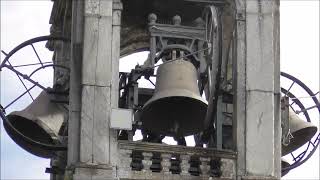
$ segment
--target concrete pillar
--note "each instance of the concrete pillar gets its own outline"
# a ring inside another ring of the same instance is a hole
[[[238,1],[237,26],[237,39],[236,60],[234,65],[235,75],[235,127],[238,156],[237,168],[238,178],[249,179],[253,177],[258,179],[268,177],[280,179],[280,136],[281,131],[280,126],[279,108],[280,100],[279,75],[280,71],[279,66],[279,5],[278,1],[254,0],[248,0],[246,1]]]
[[[81,72],[80,78],[76,79],[80,85],[81,92],[80,96],[70,100],[76,102],[80,100],[80,107],[74,106],[76,109],[71,112],[72,118],[70,123],[74,125],[69,132],[71,134],[69,141],[69,147],[68,162],[69,168],[73,169],[71,175],[74,179],[114,179],[115,167],[117,159],[116,132],[109,128],[109,121],[111,109],[117,107],[118,95],[118,64],[120,48],[120,22],[122,5],[120,1],[114,0],[86,0],[74,2],[74,13],[79,12],[78,16],[83,16],[82,20],[83,24],[79,23],[77,28],[83,28],[83,32],[77,32],[74,28],[74,36],[79,38],[79,46],[83,47],[76,50],[78,51],[73,53],[75,57],[77,52],[82,54],[81,60],[79,60],[77,66],[73,64],[74,71]],[[74,85],[73,90],[80,90]],[[73,23],[75,26],[76,20]],[[71,106],[74,103],[70,102]]]
[[[111,82],[112,86],[111,87],[111,108],[113,109],[117,109],[118,107],[119,91],[119,70],[120,48],[120,41],[121,19],[121,13],[123,8],[122,5],[121,0],[113,0],[112,29],[112,39],[111,60],[112,75]],[[110,132],[110,163],[114,168],[117,164],[118,160],[117,158],[119,157],[117,143],[117,130],[113,129],[110,129],[109,134]]]
[[[67,164],[70,171],[66,173],[67,175],[72,174],[73,168],[79,161],[79,151],[80,137],[81,103],[81,88],[82,60],[83,38],[83,23],[84,15],[83,17],[84,9],[84,0],[80,0],[76,1],[72,1],[72,20],[71,41],[71,45],[70,78],[69,104],[69,109],[68,132],[68,153],[67,158],[68,156]]]

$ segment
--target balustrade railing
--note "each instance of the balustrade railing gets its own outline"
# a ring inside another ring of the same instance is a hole
[[[236,153],[229,150],[220,150],[208,148],[192,147],[167,145],[143,142],[119,141],[118,145],[120,157],[117,169],[117,175],[123,179],[235,179],[235,163]]]

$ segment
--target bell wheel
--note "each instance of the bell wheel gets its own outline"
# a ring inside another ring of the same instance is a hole
[[[286,174],[291,170],[301,165],[307,161],[314,153],[317,149],[319,145],[320,139],[319,126],[320,104],[317,98],[319,92],[315,93],[307,86],[301,81],[295,77],[287,73],[281,72],[281,86],[282,102],[287,98],[287,105],[291,113],[291,117],[298,117],[301,128],[299,129],[304,129],[303,133],[297,134],[296,136],[292,135],[294,129],[293,125],[290,126],[291,132],[283,127],[283,131],[286,131],[285,137],[282,138],[282,146],[290,146],[290,143],[293,143],[294,138],[299,139],[307,138],[305,143],[301,146],[297,148],[292,149],[291,151],[284,154],[283,158],[287,163],[283,163],[282,170],[282,175]],[[292,122],[295,118],[289,118]],[[285,151],[284,147],[282,150]]]
[[[35,140],[33,136],[34,133],[22,132],[17,123],[9,120],[8,115],[14,110],[21,110],[38,99],[40,92],[54,96],[64,96],[68,94],[68,87],[64,84],[68,84],[69,70],[68,66],[60,62],[64,59],[58,59],[56,54],[52,53],[53,48],[60,48],[59,45],[69,40],[63,37],[45,36],[41,36],[26,41],[17,46],[8,53],[3,50],[0,52],[4,55],[4,59],[1,62],[0,66],[1,78],[1,93],[7,95],[1,98],[0,107],[0,116],[3,121],[4,126],[7,131],[9,136],[17,138],[15,142],[28,151],[30,147],[35,146],[33,155],[39,153],[41,157],[47,157],[48,154],[40,153],[38,149],[45,149],[49,151],[62,150],[66,150],[66,147],[58,143],[51,140],[45,140],[45,137]],[[68,101],[64,97],[61,103],[64,108],[68,108]],[[22,125],[27,127],[27,124]]]

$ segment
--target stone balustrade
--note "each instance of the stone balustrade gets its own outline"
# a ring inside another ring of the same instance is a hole
[[[229,150],[220,150],[208,148],[177,146],[142,142],[122,141],[118,141],[118,145],[119,161],[117,167],[117,176],[121,179],[235,179],[235,165],[236,153]]]

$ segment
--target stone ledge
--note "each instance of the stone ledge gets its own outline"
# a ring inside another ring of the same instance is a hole
[[[113,167],[107,164],[103,164],[89,163],[78,163],[72,166],[73,169],[79,168],[92,169],[97,169],[112,170],[113,168]]]
[[[278,180],[278,178],[271,176],[245,176],[241,177],[241,180]]]
[[[119,139],[118,144],[119,149],[129,150],[133,150],[147,152],[156,152],[165,153],[178,154],[195,155],[209,157],[217,158],[236,159],[237,155],[237,153],[229,150],[220,150],[211,148],[191,147],[182,146],[176,145],[168,145],[152,143],[143,142],[139,142],[125,141],[120,140]]]

